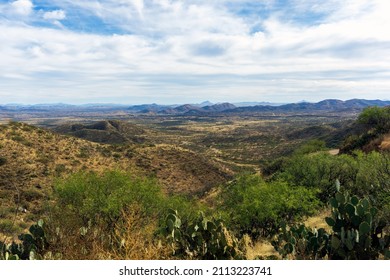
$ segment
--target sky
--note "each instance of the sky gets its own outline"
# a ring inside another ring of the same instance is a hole
[[[155,103],[163,104],[196,103],[204,101],[223,102],[260,101],[286,103],[304,100],[314,102],[326,99],[338,99],[345,100],[355,98],[390,100],[390,1],[384,0],[183,0],[22,0],[13,1],[0,0],[0,104],[15,103],[31,104],[44,103],[113,103],[132,104]]]

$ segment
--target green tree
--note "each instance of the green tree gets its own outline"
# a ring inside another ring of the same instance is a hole
[[[229,219],[225,219],[231,228],[237,230],[242,234],[248,233],[253,237],[271,235],[278,228],[281,221],[286,220],[292,221],[306,215],[312,214],[318,205],[318,201],[316,197],[317,190],[313,188],[309,189],[302,187],[292,187],[287,183],[282,181],[266,182],[258,175],[244,175],[239,177],[232,183],[225,188],[222,193],[222,203],[220,207]]]
[[[62,211],[67,211],[77,218],[81,219],[84,224],[88,221],[94,222],[103,220],[106,224],[111,224],[117,220],[121,215],[122,211],[128,206],[132,204],[137,204],[141,206],[143,211],[150,214],[158,212],[163,201],[163,195],[155,180],[133,176],[117,171],[107,171],[100,175],[96,173],[92,172],[85,173],[81,172],[74,174],[67,178],[57,181],[54,189],[54,193],[56,198],[56,205],[62,208]]]
[[[360,115],[358,117],[358,123],[365,125],[370,128],[376,129],[375,130],[379,133],[383,133],[387,132],[390,128],[390,107],[382,107],[384,108],[376,107],[369,107],[365,109],[364,109]]]

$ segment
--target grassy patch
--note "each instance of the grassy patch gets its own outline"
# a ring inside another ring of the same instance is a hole
[[[16,226],[14,222],[9,220],[2,220],[4,221],[0,221],[0,232],[7,235],[12,235],[19,232],[20,228],[17,226]]]

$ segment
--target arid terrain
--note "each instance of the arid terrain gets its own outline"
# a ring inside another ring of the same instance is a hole
[[[165,195],[172,196],[181,195],[207,211],[222,211],[220,215],[229,215],[229,189],[240,181],[240,176],[256,176],[269,180],[264,187],[264,192],[274,184],[285,184],[286,180],[295,180],[291,188],[295,192],[307,192],[301,186],[307,188],[308,210],[288,210],[299,213],[299,219],[284,213],[286,219],[293,221],[305,219],[308,226],[329,228],[324,220],[324,213],[329,214],[329,210],[324,209],[325,201],[311,202],[315,193],[320,193],[319,199],[323,200],[333,182],[321,180],[312,191],[311,183],[298,176],[288,165],[299,155],[305,157],[306,153],[316,154],[324,151],[331,157],[343,159],[339,151],[346,153],[358,144],[364,152],[378,151],[387,154],[389,149],[389,133],[375,134],[355,122],[360,110],[344,111],[303,111],[299,111],[252,112],[207,112],[196,110],[188,114],[176,113],[141,113],[93,111],[83,112],[75,111],[65,118],[60,112],[51,114],[39,112],[16,115],[17,122],[6,118],[1,118],[0,133],[0,235],[16,240],[19,232],[26,232],[30,226],[50,213],[53,203],[58,203],[58,194],[53,195],[53,191],[65,180],[77,172],[102,174],[111,170],[117,170],[135,177],[146,177],[155,181]],[[263,230],[235,226],[233,217],[227,224],[235,231],[247,235],[246,255],[250,258],[277,254],[271,245],[270,235],[275,221],[265,223],[271,229]],[[346,179],[346,183],[350,188],[354,184]],[[339,178],[331,173],[330,178]]]

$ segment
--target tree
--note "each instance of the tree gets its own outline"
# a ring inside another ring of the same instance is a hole
[[[390,128],[390,106],[382,108],[378,107],[374,106],[376,107],[369,107],[363,110],[361,114],[359,116],[357,121],[361,124],[368,126],[369,128],[373,128],[376,132],[382,134],[382,133],[386,133]]]

